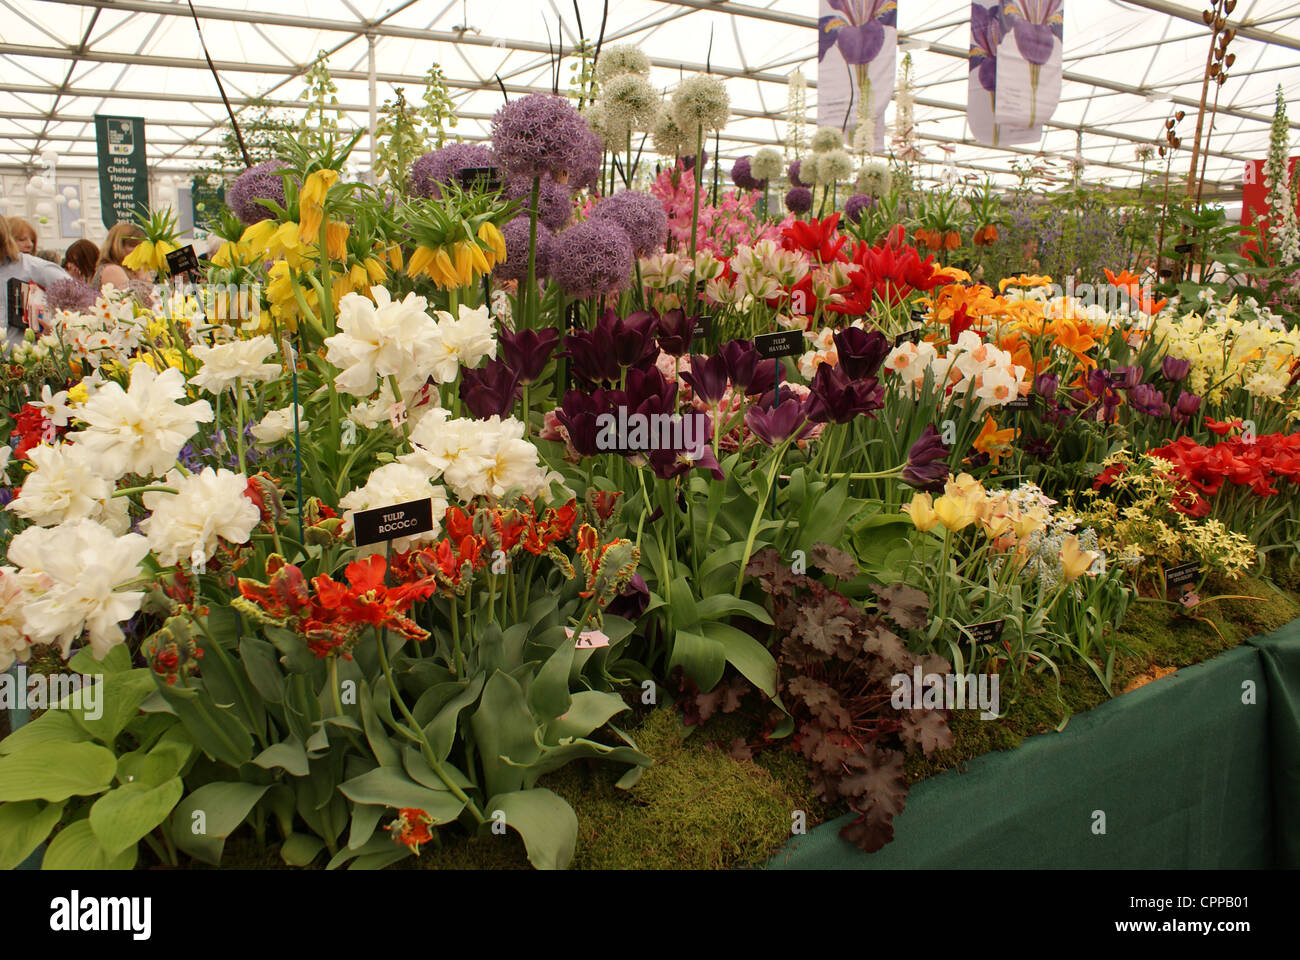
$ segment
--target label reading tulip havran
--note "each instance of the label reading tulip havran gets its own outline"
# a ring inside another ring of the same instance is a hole
[[[773,359],[788,356],[797,356],[803,352],[804,344],[804,337],[802,331],[794,330],[760,335],[755,337],[753,342],[759,356],[765,359]]]

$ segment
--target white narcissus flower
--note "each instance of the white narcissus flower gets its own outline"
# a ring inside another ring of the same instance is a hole
[[[52,394],[49,384],[43,384],[41,392],[41,397],[39,401],[30,401],[27,405],[39,408],[46,419],[55,427],[66,427],[69,419],[68,394],[67,390]]]
[[[67,439],[80,444],[93,456],[101,474],[114,481],[129,472],[149,477],[162,475],[176,460],[181,449],[197,430],[198,422],[212,422],[214,411],[205,399],[186,405],[175,402],[186,396],[185,378],[179,370],[170,368],[159,374],[145,363],[132,366],[129,390],[124,390],[116,383],[108,383],[96,390],[76,416],[88,425],[84,430],[69,434]]]
[[[140,576],[140,564],[149,551],[148,541],[138,534],[114,535],[109,529],[86,518],[50,528],[30,527],[13,537],[7,557],[20,567],[16,575],[27,599],[22,603],[23,629],[31,642],[57,644],[66,659],[75,640],[86,634],[96,659],[102,660],[124,638],[119,624],[138,612],[145,593],[117,589]]]
[[[392,541],[393,549],[402,552],[410,549],[417,544],[436,542],[441,532],[441,523],[448,506],[444,487],[432,485],[428,476],[419,468],[403,463],[389,463],[371,472],[365,485],[350,492],[340,500],[340,509],[345,511],[342,532],[347,536],[353,530],[353,513],[423,499],[432,499],[433,530],[414,537],[400,538]]]
[[[278,364],[264,364],[264,360],[275,352],[276,346],[271,337],[264,335],[245,340],[238,340],[216,346],[197,344],[192,349],[193,356],[202,363],[202,368],[190,379],[194,385],[214,395],[234,387],[236,383],[267,382],[277,379],[282,371]]]
[[[24,629],[23,607],[27,598],[14,568],[0,565],[0,672],[8,670],[15,660],[27,661],[30,643]]]
[[[8,463],[12,453],[12,448],[7,445],[0,445],[0,485],[8,485],[6,470]]]
[[[143,502],[152,515],[140,523],[140,529],[147,535],[149,546],[163,566],[175,565],[187,559],[196,565],[202,565],[216,554],[219,538],[234,544],[247,543],[261,516],[258,507],[246,494],[248,478],[225,469],[215,470],[208,466],[197,474],[185,475],[174,469],[167,474],[164,485],[177,490],[177,494],[154,492],[144,493]]]
[[[87,518],[104,523],[119,534],[125,533],[129,525],[125,499],[111,504],[114,484],[99,474],[92,456],[82,446],[62,443],[56,446],[40,445],[29,449],[28,459],[36,468],[24,481],[20,494],[6,509],[40,526],[48,527],[78,519]]]
[[[260,422],[251,427],[251,432],[258,445],[268,446],[278,442],[292,435],[294,430],[294,404],[289,406],[268,412]],[[305,433],[310,423],[303,418],[303,407],[299,404],[297,408],[299,435]]]
[[[393,301],[390,292],[377,286],[370,289],[375,302],[354,293],[345,294],[339,305],[338,333],[326,339],[326,359],[342,371],[334,378],[337,389],[355,396],[367,397],[376,390],[376,381],[396,377],[404,394],[419,387],[427,378],[439,354],[439,330],[427,314],[427,300],[412,293],[401,301]]]

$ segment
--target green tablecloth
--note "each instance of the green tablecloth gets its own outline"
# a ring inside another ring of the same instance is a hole
[[[984,755],[970,762],[964,772],[950,771],[915,785],[896,824],[895,841],[871,856],[837,837],[841,819],[793,839],[767,866],[774,869],[1016,868],[1262,868],[1300,865],[1300,620],[1204,664],[1194,665],[1071,719],[1065,731],[1032,737],[1014,751]],[[1244,703],[1248,681],[1254,687],[1254,703]],[[1105,833],[1093,830],[1103,813]]]

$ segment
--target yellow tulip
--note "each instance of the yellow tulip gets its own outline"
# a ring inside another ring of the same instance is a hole
[[[931,495],[927,493],[921,493],[915,495],[910,503],[904,506],[902,510],[909,515],[915,527],[922,532],[927,532],[931,530],[938,524],[939,520],[934,511]]]
[[[1012,529],[1013,523],[1012,518],[1003,513],[980,518],[981,525],[987,537],[991,540],[996,540]]]
[[[934,502],[934,512],[940,522],[950,531],[957,532],[976,522],[976,514],[971,500],[963,497],[946,494]]]
[[[955,477],[950,477],[945,486],[945,494],[956,496],[968,499],[984,498],[986,494],[983,486],[970,475],[965,472]]]
[[[1061,554],[1062,575],[1065,582],[1071,582],[1086,573],[1101,555],[1094,551],[1086,551],[1081,549],[1078,539],[1075,535],[1069,535],[1062,541]]]

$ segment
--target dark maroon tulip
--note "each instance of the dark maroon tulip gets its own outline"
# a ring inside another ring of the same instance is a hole
[[[1129,393],[1129,402],[1134,410],[1147,416],[1166,420],[1170,415],[1170,407],[1164,395],[1155,387],[1149,384],[1138,384]]]
[[[636,311],[620,321],[611,309],[601,319],[603,323],[609,321],[617,363],[622,367],[637,367],[653,361],[658,355],[656,339],[659,321],[658,315],[651,311]]]
[[[656,367],[651,367],[645,370],[633,369],[628,371],[625,389],[629,411],[649,416],[662,413],[671,414],[675,413],[678,387],[674,381],[670,383]]]
[[[890,341],[879,331],[867,331],[859,327],[850,326],[833,334],[839,365],[851,380],[861,380],[875,377],[884,361],[893,349]]]
[[[567,391],[556,417],[566,429],[573,447],[580,455],[591,456],[611,451],[601,447],[598,438],[602,432],[603,424],[599,422],[602,415],[607,414],[615,415],[617,406],[626,404],[625,395],[620,391],[598,389],[589,393],[578,390]]]
[[[792,437],[798,440],[810,434],[814,426],[807,419],[807,405],[804,401],[791,397],[766,409],[756,405],[748,408],[745,413],[745,422],[750,431],[768,446],[775,447]]]
[[[847,423],[860,415],[874,415],[874,411],[881,409],[884,403],[884,389],[875,378],[852,382],[837,366],[822,364],[818,367],[811,389],[809,409],[809,419],[816,423]]]
[[[488,360],[481,368],[472,370],[461,367],[460,397],[463,403],[476,418],[487,419],[493,416],[507,417],[520,393],[519,375],[502,360]]]
[[[727,364],[722,356],[691,355],[690,360],[691,370],[682,372],[681,376],[692,388],[695,398],[710,406],[720,403],[726,391],[729,381]]]
[[[1141,366],[1116,366],[1111,373],[1111,381],[1117,389],[1132,390],[1142,383],[1144,371]]]
[[[580,381],[587,384],[617,383],[622,375],[614,350],[613,337],[609,327],[598,324],[593,330],[571,330],[565,338],[565,349],[562,355],[570,359],[569,371]]]
[[[1034,378],[1033,387],[1035,393],[1046,398],[1051,399],[1055,398],[1059,388],[1059,376],[1053,373],[1043,373],[1038,375]]]
[[[557,328],[545,328],[538,330],[522,330],[514,332],[503,330],[497,334],[504,361],[517,373],[521,384],[531,384],[538,380],[559,343],[560,334]]]
[[[722,346],[719,354],[724,362],[728,377],[736,389],[748,395],[755,392],[748,389],[754,381],[758,371],[760,358],[752,342],[744,340],[732,340]]]
[[[939,432],[933,424],[929,424],[915,443],[911,447],[908,454],[908,463],[903,472],[902,479],[906,484],[922,492],[936,492],[943,488],[950,473],[948,462],[950,448],[942,442]]]
[[[1173,418],[1176,423],[1183,424],[1187,422],[1199,412],[1201,405],[1201,397],[1184,390],[1180,394],[1176,402]]]
[[[680,357],[688,353],[694,337],[694,330],[698,317],[688,316],[683,309],[671,309],[660,316],[658,328],[658,345],[663,352],[675,357]]]
[[[622,592],[611,601],[605,609],[606,614],[617,616],[630,621],[636,621],[643,615],[649,604],[650,595],[647,583],[639,574],[634,574],[633,578],[624,588]]]

